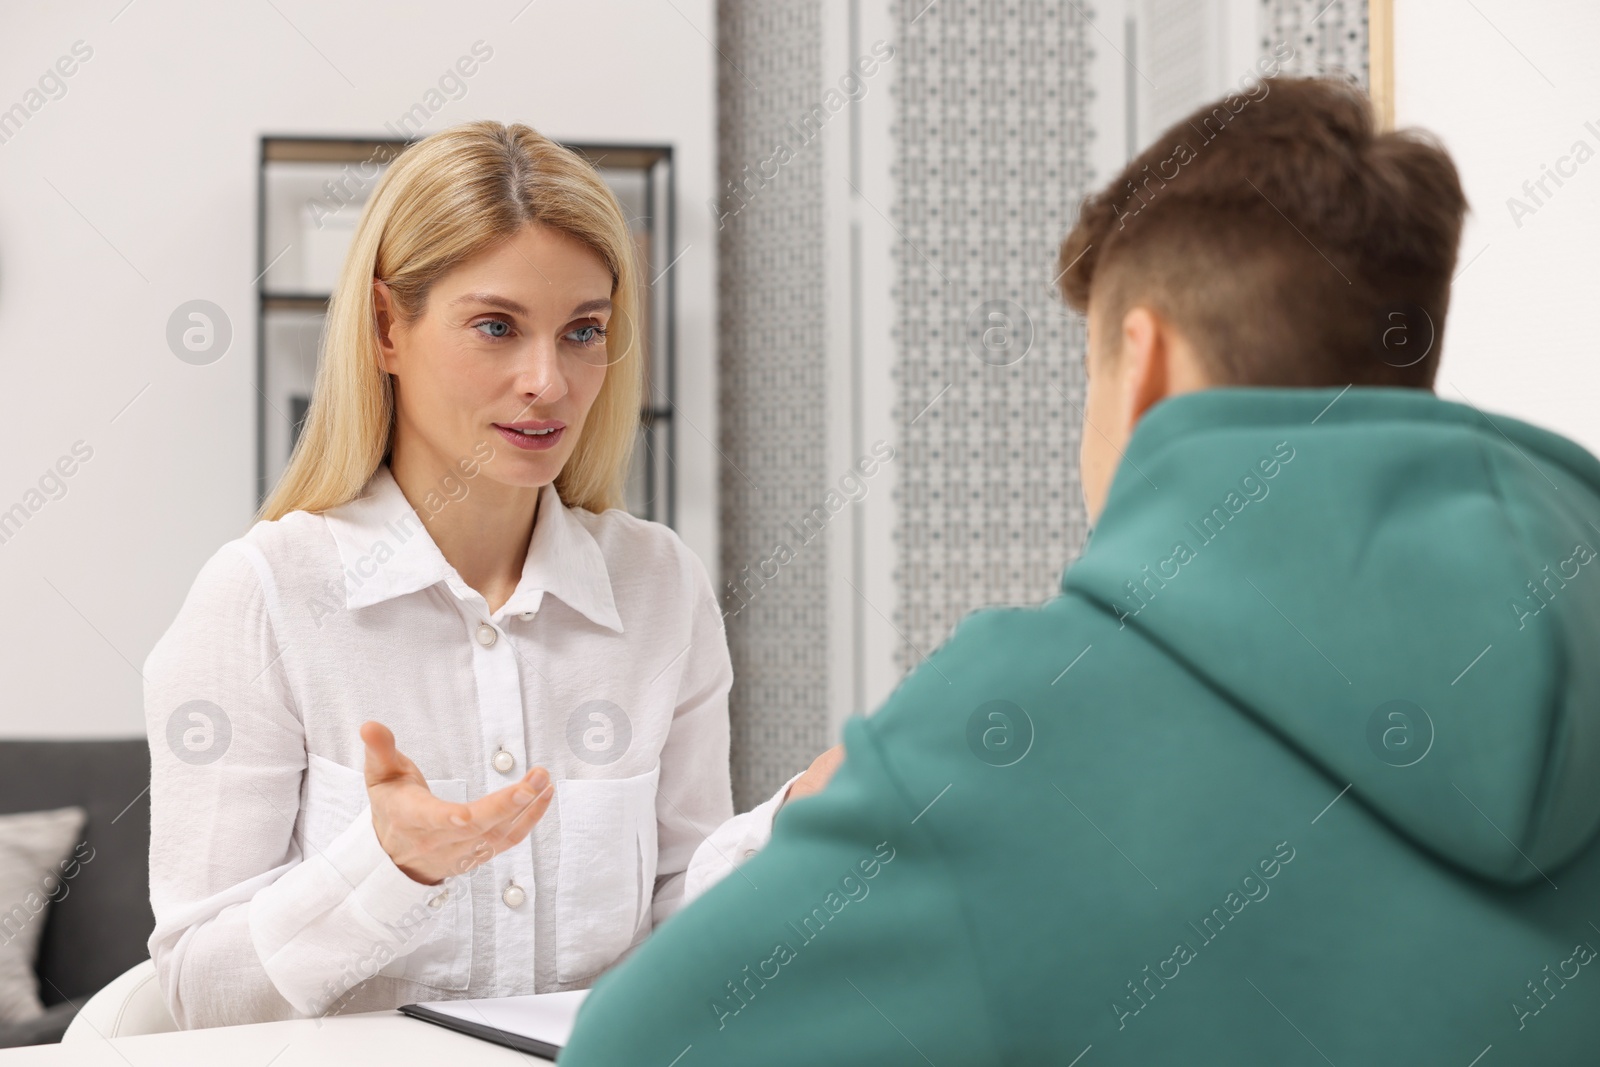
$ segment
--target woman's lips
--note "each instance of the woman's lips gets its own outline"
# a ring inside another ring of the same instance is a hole
[[[560,441],[565,431],[565,426],[557,425],[541,432],[527,433],[496,424],[492,424],[499,434],[516,448],[529,451],[541,451],[551,449]]]

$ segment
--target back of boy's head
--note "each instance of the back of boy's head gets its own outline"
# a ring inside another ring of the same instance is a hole
[[[1371,102],[1358,87],[1334,78],[1268,78],[1199,110],[1162,134],[1101,191],[1083,199],[1075,225],[1060,248],[1061,291],[1070,307],[1087,314],[1091,293],[1107,334],[1114,333],[1128,308],[1142,303],[1164,317],[1192,344],[1206,374],[1218,385],[1298,386],[1393,385],[1432,388],[1466,203],[1452,159],[1432,136],[1419,131],[1377,132]]]

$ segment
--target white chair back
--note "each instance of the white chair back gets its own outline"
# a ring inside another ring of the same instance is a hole
[[[79,1011],[64,1033],[61,1043],[80,1043],[110,1038],[169,1032],[177,1030],[158,985],[153,961],[146,959],[117,978],[92,996]]]

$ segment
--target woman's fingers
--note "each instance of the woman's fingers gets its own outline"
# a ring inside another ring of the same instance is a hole
[[[818,756],[803,775],[792,783],[783,802],[819,793],[829,782],[844,759],[844,748],[842,744],[833,746]]]
[[[375,795],[374,814],[381,842],[397,863],[406,860],[415,871],[469,870],[524,839],[547,810],[554,797],[554,787],[546,770],[535,767],[516,782],[469,803],[450,802],[434,796],[419,779],[415,791],[393,781],[382,791],[383,813],[379,820]],[[368,782],[380,781],[388,751],[393,749],[392,734],[378,722],[363,723],[361,734],[368,745]]]
[[[484,834],[482,840],[490,846],[493,854],[499,854],[524,840],[548,809],[556,791],[553,785],[549,785],[518,811],[513,818]]]
[[[416,767],[412,761],[397,749],[392,731],[385,725],[374,720],[368,720],[361,725],[358,732],[364,743],[365,751],[364,773],[366,785],[370,787],[397,779],[415,776]]]
[[[393,734],[385,725],[374,720],[368,720],[361,724],[358,731],[365,748],[365,768],[368,786],[373,784],[374,774],[381,773],[386,770],[396,751]]]
[[[462,829],[470,828],[475,832],[488,832],[502,829],[502,825],[522,814],[550,784],[548,773],[542,768],[534,767],[517,782],[467,804],[453,804],[447,816],[452,826]]]
[[[510,847],[521,842],[547,811],[555,793],[553,784],[550,784],[514,818],[505,831],[505,840],[499,850]]]

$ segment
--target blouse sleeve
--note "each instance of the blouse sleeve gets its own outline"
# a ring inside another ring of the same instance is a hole
[[[774,818],[783,805],[783,798],[790,785],[804,774],[803,770],[789,779],[770,797],[749,811],[729,819],[709,835],[696,850],[690,862],[685,882],[683,903],[687,903],[730,874],[746,860],[756,855],[770,840]]]
[[[710,582],[701,562],[685,547],[695,588],[696,606],[672,729],[662,754],[658,801],[659,857],[652,919],[657,924],[724,877],[767,844],[774,819],[789,785],[804,772],[804,768],[768,799],[747,813],[733,815],[729,766],[730,741],[728,699],[733,677],[723,618]]]
[[[732,681],[732,668],[721,615],[705,567],[686,546],[680,545],[695,602],[673,721],[661,754],[656,809],[658,824],[658,862],[652,920],[657,925],[685,904],[686,883],[697,880],[694,860],[702,843],[733,817],[729,757],[730,742],[728,696]]]
[[[264,589],[271,575],[258,550],[242,539],[225,545],[203,566],[171,627],[155,645],[144,665],[145,715],[152,765],[150,871],[151,902],[156,922],[148,944],[167,1006],[181,1029],[312,1016],[336,1009],[338,997],[420,941],[414,931],[438,911],[426,905],[448,887],[416,883],[393,863],[377,840],[368,808],[323,849],[305,857],[297,828],[307,759],[302,724],[283,666]]]

